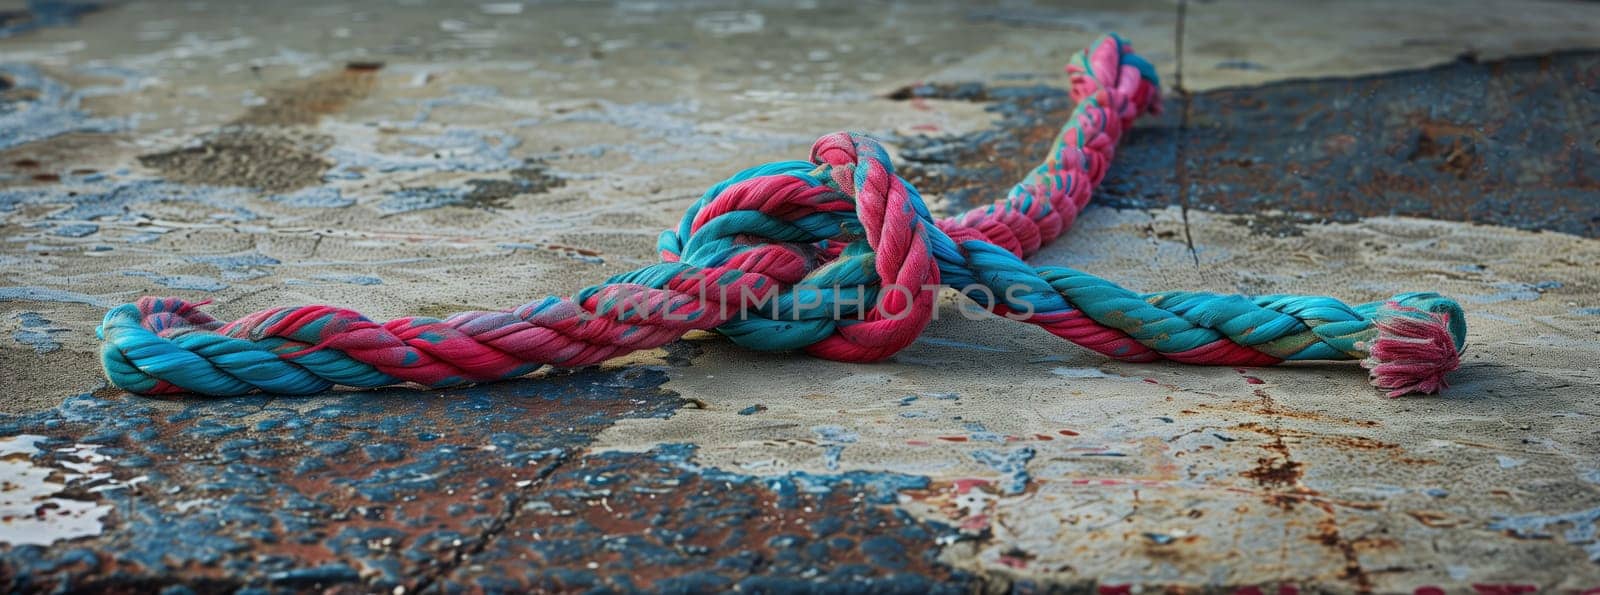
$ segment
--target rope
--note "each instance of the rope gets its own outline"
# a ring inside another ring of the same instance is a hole
[[[1033,323],[1062,338],[1124,362],[1167,360],[1202,365],[1256,366],[1303,360],[1363,360],[1374,385],[1393,395],[1441,390],[1445,373],[1456,368],[1465,337],[1464,317],[1457,303],[1432,293],[1407,293],[1379,302],[1349,305],[1330,297],[1279,295],[1251,297],[1179,291],[1141,294],[1081,271],[1060,267],[1033,267],[1022,261],[1068,229],[1106,172],[1119,139],[1138,116],[1160,110],[1155,70],[1118,37],[1109,34],[1075,57],[1067,67],[1076,108],[1044,161],[998,202],[949,219],[934,220],[917,190],[896,175],[884,147],[866,136],[838,132],[818,139],[808,161],[775,162],[748,169],[709,189],[658,242],[662,262],[623,274],[567,297],[548,297],[505,312],[464,312],[445,319],[410,317],[378,323],[348,309],[322,305],[273,308],[224,323],[198,309],[204,302],[148,297],[111,309],[99,329],[104,367],[112,383],[133,393],[316,393],[336,386],[373,387],[408,382],[435,387],[519,377],[546,365],[577,367],[665,344],[693,330],[716,330],[742,346],[763,350],[797,350],[832,360],[864,362],[884,359],[913,342],[932,318],[941,288],[953,287],[995,313]]]

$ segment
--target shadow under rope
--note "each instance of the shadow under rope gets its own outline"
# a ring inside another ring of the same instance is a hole
[[[1123,144],[1092,204],[1123,208],[1161,208],[1187,202],[1190,208],[1229,213],[1285,212],[1302,223],[1322,221],[1352,222],[1364,217],[1397,215],[1472,222],[1600,237],[1600,101],[1600,51],[1584,50],[1484,62],[1465,59],[1433,68],[1360,77],[1285,81],[1266,85],[1183,93],[1158,117],[1141,120]],[[957,136],[896,138],[903,149],[899,171],[926,194],[943,194],[952,208],[962,210],[996,200],[1043,156],[1073,106],[1065,90],[1046,87],[992,87],[969,83],[916,85],[891,93],[891,100],[942,99],[986,102],[1000,118],[996,128]]]

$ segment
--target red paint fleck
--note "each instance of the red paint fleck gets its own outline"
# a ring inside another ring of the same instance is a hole
[[[981,531],[989,527],[989,518],[987,514],[977,514],[963,520],[958,528],[965,531]]]
[[[1023,569],[1027,567],[1027,562],[1025,559],[1013,556],[1002,555],[997,560],[999,563],[1012,568]]]
[[[931,446],[931,443],[923,440],[905,440],[906,444],[912,446],[924,447]]]
[[[1254,586],[1248,586],[1246,587],[1242,587],[1236,588],[1233,592],[1234,595],[1265,595],[1261,588]]]
[[[1132,592],[1131,585],[1100,585],[1098,588],[1098,595],[1131,595]]]
[[[952,481],[952,486],[957,494],[965,494],[975,487],[990,485],[990,480],[978,478],[965,478]]]
[[[1249,384],[1256,384],[1254,385],[1264,384],[1264,381],[1256,377],[1252,376],[1246,376],[1245,381]]]
[[[1284,584],[1279,586],[1278,595],[1299,595],[1300,592],[1297,586],[1292,584]]]
[[[1006,442],[1013,442],[1022,441],[1023,438],[1016,436],[1012,435],[1008,435],[1004,437]]]
[[[938,125],[929,123],[927,124],[919,124],[911,126],[912,130],[927,132],[939,132],[940,128]]]
[[[1064,436],[1079,436],[1080,434],[1075,431],[1067,429],[1058,430],[1058,433]]]
[[[1246,373],[1246,369],[1242,368],[1234,368],[1235,371],[1240,374],[1244,374]]]
[[[1147,383],[1154,384],[1159,384],[1159,383],[1156,379],[1152,378],[1144,378],[1143,381]]]
[[[919,97],[911,99],[911,104],[913,108],[922,111],[931,111],[932,107],[927,102],[924,98]]]
[[[1043,441],[1050,441],[1054,439],[1047,434],[1034,434],[1035,439]]]
[[[965,436],[940,436],[938,439],[951,442],[967,442],[968,438]]]
[[[1415,589],[1413,593],[1415,595],[1446,595],[1447,592],[1442,588],[1435,586],[1423,586]]]

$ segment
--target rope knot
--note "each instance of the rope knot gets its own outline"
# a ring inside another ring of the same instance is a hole
[[[146,298],[110,309],[100,329],[103,366],[114,385],[139,393],[192,392],[219,395],[261,391],[292,394],[319,392],[336,385],[370,387],[409,382],[440,386],[521,376],[546,365],[573,367],[597,363],[625,353],[664,345],[692,330],[716,330],[739,344],[763,350],[801,349],[834,360],[874,362],[912,343],[934,316],[937,295],[946,282],[993,312],[1040,326],[1052,334],[1126,362],[1165,360],[1208,365],[1268,365],[1288,360],[1365,359],[1374,383],[1393,395],[1442,389],[1445,373],[1458,367],[1466,330],[1458,305],[1434,294],[1405,294],[1388,301],[1351,305],[1322,296],[1269,295],[1252,297],[1181,291],[1140,294],[1079,270],[1031,266],[1023,260],[1067,230],[1108,170],[1117,142],[1138,116],[1160,110],[1155,69],[1115,35],[1100,38],[1067,66],[1077,106],[1044,160],[1002,199],[936,223],[916,189],[896,175],[885,147],[869,137],[841,132],[818,138],[807,161],[783,161],[749,168],[707,190],[657,242],[662,262],[621,274],[568,297],[548,297],[502,312],[461,312],[444,319],[409,317],[377,323],[350,309],[318,305],[268,309],[224,324],[178,298]]]

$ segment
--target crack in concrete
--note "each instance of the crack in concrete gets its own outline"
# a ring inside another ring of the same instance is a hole
[[[1196,268],[1200,268],[1197,252],[1194,244],[1189,215],[1190,204],[1189,197],[1189,174],[1186,161],[1186,136],[1190,126],[1191,106],[1191,95],[1183,85],[1184,38],[1187,9],[1187,0],[1180,0],[1177,6],[1177,15],[1175,29],[1175,72],[1173,89],[1179,98],[1180,108],[1180,121],[1176,132],[1175,149],[1175,170],[1177,199],[1180,207],[1186,245]]]
[[[1287,487],[1289,492],[1297,496],[1308,495],[1299,480],[1303,473],[1304,464],[1293,459],[1283,432],[1283,419],[1272,396],[1264,389],[1257,389],[1253,392],[1261,401],[1262,413],[1270,417],[1273,422],[1267,428],[1273,442],[1265,448],[1277,453],[1282,459],[1281,463],[1275,464],[1268,458],[1259,459],[1259,468],[1244,472],[1246,476],[1255,478],[1264,487]],[[1354,583],[1357,593],[1371,593],[1375,590],[1370,576],[1363,566],[1354,541],[1344,537],[1338,523],[1338,515],[1333,505],[1327,502],[1303,498],[1324,512],[1326,516],[1317,526],[1318,534],[1313,536],[1318,542],[1339,552],[1344,561],[1343,573],[1338,577]],[[1285,494],[1279,493],[1271,498],[1282,506],[1292,506],[1291,500],[1284,499]]]
[[[587,451],[563,450],[552,460],[538,470],[528,485],[509,494],[506,501],[506,507],[469,547],[457,548],[454,556],[448,562],[431,567],[435,570],[422,574],[413,589],[417,593],[426,593],[430,588],[437,587],[440,594],[445,592],[444,586],[438,581],[447,577],[458,569],[469,559],[483,552],[519,515],[524,502],[541,491],[546,480],[571,461]]]

